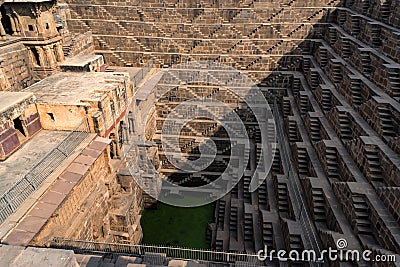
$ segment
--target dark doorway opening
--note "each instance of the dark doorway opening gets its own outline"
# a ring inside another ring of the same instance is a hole
[[[36,49],[35,48],[31,49],[31,50],[35,60],[34,64],[36,65],[34,66],[40,66],[40,58],[38,53]]]
[[[3,8],[1,8],[1,16],[2,14],[1,22],[4,29],[6,33],[6,34],[11,35],[14,33],[12,29],[12,26],[11,19],[6,13],[5,9]]]
[[[14,128],[20,132],[25,138],[26,136],[26,135],[22,122],[23,121],[19,118],[17,118],[13,120],[14,126]]]

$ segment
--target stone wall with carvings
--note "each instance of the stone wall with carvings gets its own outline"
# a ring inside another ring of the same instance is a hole
[[[0,92],[0,98],[7,99],[12,99],[13,103],[8,107],[5,102],[1,102],[3,110],[0,114],[0,160],[4,160],[20,147],[24,143],[28,141],[32,137],[42,128],[40,123],[38,111],[35,102],[35,98],[32,94],[26,93],[15,97],[14,94],[20,95],[19,93],[7,92]]]

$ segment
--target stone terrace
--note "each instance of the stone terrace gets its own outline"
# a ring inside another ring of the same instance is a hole
[[[159,67],[168,67],[189,61],[204,60],[226,64],[245,73],[258,83],[273,108],[278,131],[278,150],[268,179],[255,193],[248,193],[249,179],[248,174],[229,195],[218,201],[216,209],[216,227],[212,239],[213,247],[220,250],[242,250],[253,252],[267,245],[276,249],[292,249],[336,247],[338,238],[346,238],[349,248],[360,250],[369,249],[375,254],[400,254],[399,202],[400,168],[400,7],[399,1],[359,0],[333,1],[238,1],[149,1],[67,0],[71,10],[70,29],[78,33],[92,32],[97,52],[104,55],[107,64],[122,66],[139,66],[151,59]],[[145,131],[149,138],[156,141],[163,110],[176,105],[172,101],[158,104],[151,121],[156,126]],[[187,132],[193,137],[208,127],[205,123],[189,126]],[[192,98],[196,89],[190,86],[182,91],[178,102]],[[215,98],[230,100],[228,90],[219,90]],[[208,176],[201,175],[194,178],[207,182]],[[190,148],[194,143],[182,144],[183,149]],[[160,156],[165,169],[172,169]],[[222,150],[230,145],[219,141]],[[184,179],[177,182],[188,182]]]

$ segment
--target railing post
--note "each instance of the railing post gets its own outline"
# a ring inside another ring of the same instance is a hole
[[[32,182],[29,178],[28,180],[29,175],[28,177],[29,174],[28,174],[23,178],[32,186],[33,190],[36,190],[36,186],[33,180]]]
[[[68,153],[65,142],[63,142],[64,150],[64,152],[62,152],[67,158],[68,154]]]
[[[147,252],[154,253],[160,253],[165,254],[169,258],[176,258],[186,260],[197,260],[202,262],[223,263],[231,264],[232,262],[241,261],[245,261],[249,266],[257,262],[257,256],[254,254],[238,253],[215,251],[199,249],[195,249],[180,247],[157,246],[143,245],[135,245],[114,243],[98,242],[92,241],[74,240],[54,237],[51,242],[50,246],[55,248],[70,249],[76,252],[85,253],[92,251],[92,252],[117,253],[124,253],[142,256]]]
[[[9,195],[5,194],[7,195],[4,195],[4,199],[7,203],[13,213],[15,210],[15,209],[13,205],[11,200],[9,199]]]

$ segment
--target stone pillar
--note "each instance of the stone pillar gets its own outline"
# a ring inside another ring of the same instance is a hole
[[[61,43],[59,42],[55,44],[54,50],[56,57],[57,62],[61,62],[64,61],[65,57],[64,59],[64,54]]]
[[[36,66],[38,62],[36,60],[30,47],[27,47],[29,57],[30,61],[31,62],[33,66]]]
[[[121,154],[120,143],[116,140],[114,140],[116,151],[115,149],[116,153],[116,158],[117,158],[119,159]]]
[[[4,28],[1,22],[0,24],[0,40],[5,40],[6,38],[6,33]],[[0,22],[2,18],[2,17],[1,13],[0,16]]]
[[[123,127],[123,136],[124,136],[123,138],[125,142],[129,144],[129,136],[128,127],[125,123],[122,127]]]
[[[54,45],[50,45],[49,48],[49,52],[51,57],[54,64],[57,64],[57,57],[55,49],[55,45],[53,44]]]
[[[45,46],[44,49],[47,60],[49,66],[52,66],[56,64],[54,55],[52,50],[49,46]]]
[[[117,158],[117,156],[116,145],[114,141],[113,140],[110,144],[110,150],[113,156],[112,158],[115,159],[113,158]]]
[[[13,17],[12,16],[8,16],[10,17],[11,27],[12,33],[13,31],[12,35],[16,35],[18,34],[17,31],[15,21]]]
[[[122,142],[121,142],[122,140],[119,132],[116,128],[116,130],[115,141],[114,139],[116,146],[116,152],[117,158],[120,158],[121,154],[121,148]]]
[[[135,132],[134,127],[134,118],[133,113],[134,112],[130,111],[128,113],[128,125],[129,131],[130,133],[134,133]]]
[[[112,152],[114,160],[115,159],[120,158],[120,150],[119,137],[117,131],[116,131],[112,133],[111,133],[109,137],[112,141],[110,145],[111,152]]]
[[[11,10],[12,14],[11,18],[14,22],[15,23],[15,27],[16,31],[14,31],[18,34],[22,34],[20,33],[22,32],[21,25],[18,14],[13,10]]]
[[[47,65],[46,56],[45,58],[45,53],[42,47],[36,47],[37,52],[39,56],[39,66],[45,66]]]

